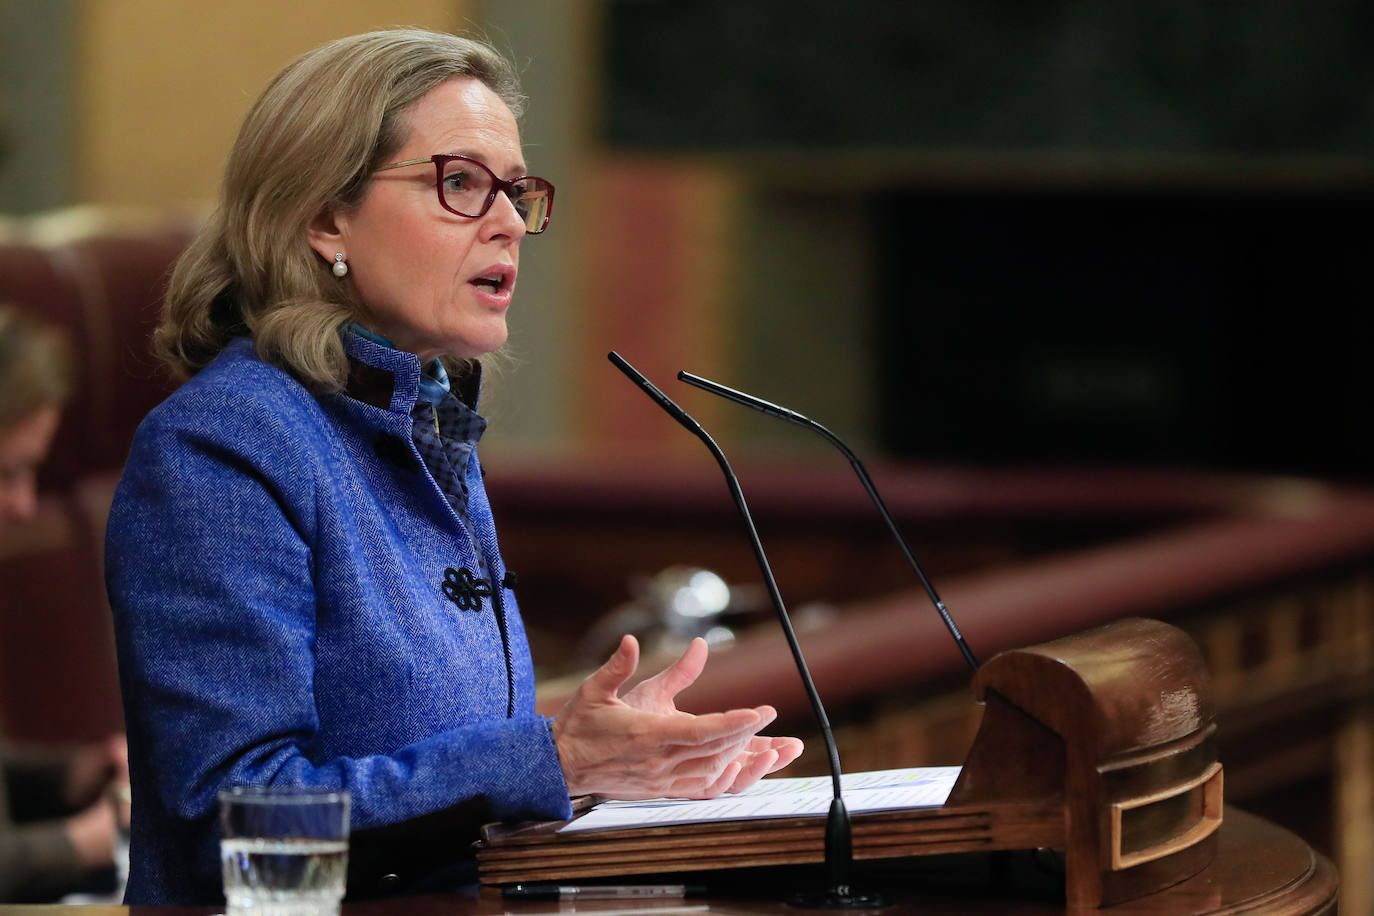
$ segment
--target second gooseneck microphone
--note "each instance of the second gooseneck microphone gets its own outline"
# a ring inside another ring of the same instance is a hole
[[[854,452],[837,436],[821,424],[801,414],[773,403],[681,370],[677,377],[682,381],[739,404],[750,407],[771,416],[809,429],[819,434],[843,453],[847,458],[919,580],[970,668],[977,672],[978,662],[941,599],[913,554],[897,527],[866,469]]]
[[[704,443],[721,468],[730,492],[743,521],[750,543],[824,741],[829,759],[833,793],[827,821],[825,839],[825,859],[830,880],[830,889],[818,895],[798,894],[789,901],[799,906],[827,908],[871,908],[886,905],[880,896],[856,893],[849,884],[852,865],[852,827],[842,794],[840,761],[827,715],[810,674],[737,478],[723,452],[701,425],[613,350],[607,358],[676,421]]]

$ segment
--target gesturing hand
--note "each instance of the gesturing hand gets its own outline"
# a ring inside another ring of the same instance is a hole
[[[746,788],[763,776],[794,760],[803,747],[796,738],[768,738],[756,734],[777,716],[769,706],[696,716],[676,709],[674,697],[698,678],[709,654],[704,640],[695,639],[676,663],[619,697],[619,690],[638,667],[638,642],[628,634],[608,661],[584,681],[553,722],[553,733],[570,794],[598,794],[625,799],[668,797],[707,798]]]
[[[674,702],[676,695],[694,683],[703,670],[709,654],[709,648],[703,639],[697,638],[692,641],[679,659],[672,665],[628,691],[622,699],[629,706],[658,715],[696,718],[677,709]],[[725,791],[738,792],[752,785],[765,775],[789,764],[801,753],[804,744],[797,738],[753,735],[736,759],[740,766],[737,776]],[[766,711],[768,721],[772,721],[776,714],[772,707],[760,707],[759,711]]]

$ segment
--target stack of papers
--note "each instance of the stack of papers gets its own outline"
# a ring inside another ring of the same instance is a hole
[[[708,800],[657,799],[641,801],[605,801],[559,829],[559,833],[647,826],[750,819],[826,815],[833,797],[832,780],[827,777],[767,778],[741,793]],[[955,766],[891,769],[842,775],[841,785],[844,802],[850,813],[943,806],[962,768]]]

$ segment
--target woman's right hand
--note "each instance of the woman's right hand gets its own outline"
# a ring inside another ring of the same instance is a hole
[[[628,634],[608,661],[584,681],[553,721],[553,733],[570,795],[594,794],[623,799],[664,797],[707,798],[742,789],[794,759],[801,752],[801,742],[794,738],[768,738],[756,735],[776,717],[775,709],[765,706],[696,716],[676,709],[672,698],[695,680],[704,665],[707,651],[704,641],[696,639],[677,663],[620,697],[619,690],[638,668],[638,642]]]

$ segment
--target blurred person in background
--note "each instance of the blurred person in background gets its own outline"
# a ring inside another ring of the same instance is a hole
[[[76,749],[22,747],[0,742],[0,902],[51,902],[73,892],[96,890],[110,881],[117,832],[115,806],[106,796],[107,787],[127,783],[127,752],[123,736],[116,736]],[[51,445],[63,404],[70,394],[72,372],[67,351],[59,332],[34,322],[12,306],[0,305],[0,527],[19,528],[32,519],[37,510],[36,473]]]
[[[188,381],[140,424],[107,528],[107,581],[114,613],[134,784],[129,904],[212,904],[223,893],[215,815],[219,790],[236,785],[343,789],[352,795],[349,895],[444,889],[476,883],[472,845],[483,822],[566,819],[573,795],[709,797],[743,789],[800,754],[799,740],[758,735],[777,714],[767,705],[696,716],[675,709],[674,697],[702,671],[708,647],[699,639],[667,670],[621,694],[638,663],[638,644],[629,636],[554,718],[535,715],[533,663],[501,552],[475,449],[487,423],[476,411],[484,356],[504,346],[522,242],[548,226],[555,187],[527,169],[516,120],[523,102],[512,65],[482,43],[442,33],[395,29],[339,39],[304,55],[276,76],[248,114],[229,158],[218,207],[175,268],[155,341],[165,361]]]
[[[57,331],[37,324],[13,306],[0,304],[0,524],[9,525],[31,519],[37,508],[36,473],[50,447],[59,422],[62,405],[70,395],[71,369],[64,341]]]

